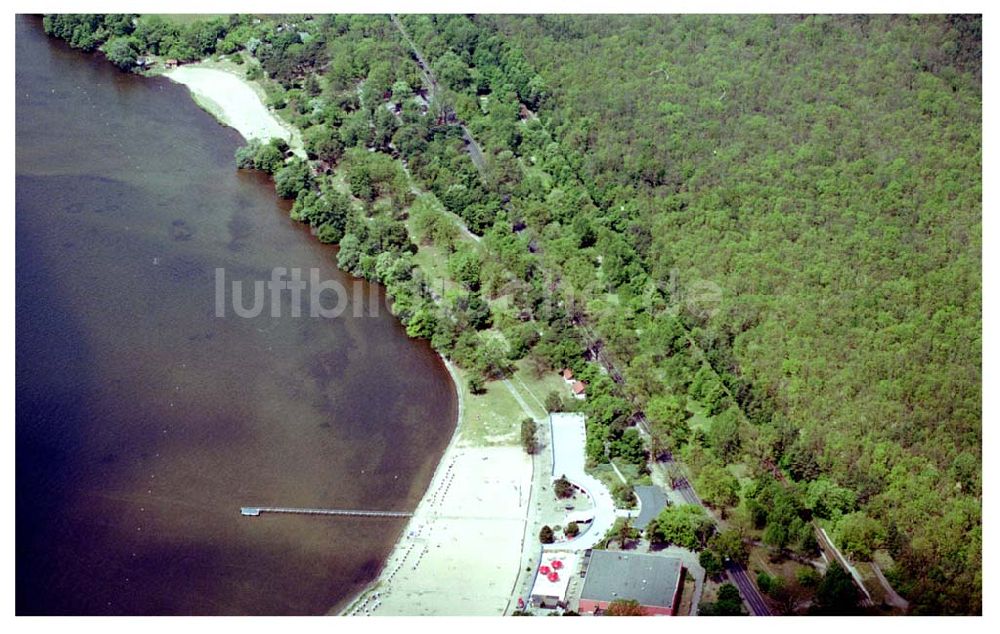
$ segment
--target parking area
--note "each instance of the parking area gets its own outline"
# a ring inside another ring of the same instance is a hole
[[[616,516],[614,500],[605,484],[585,471],[585,454],[586,434],[584,414],[575,413],[550,413],[549,420],[551,433],[552,479],[564,476],[578,488],[589,500],[593,518],[589,524],[580,524],[582,532],[574,539],[559,543],[558,547],[563,549],[584,550],[592,548],[601,541],[614,524]],[[567,511],[567,517],[571,511]]]

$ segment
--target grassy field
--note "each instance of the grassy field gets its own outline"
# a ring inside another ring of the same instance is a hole
[[[627,462],[618,458],[612,460],[614,464],[625,478],[630,485],[635,486],[652,484],[651,477],[647,474],[640,474],[639,467],[632,463]]]
[[[610,489],[622,483],[622,481],[618,476],[610,464],[602,464],[587,470],[589,474],[597,478],[605,484]]]
[[[688,422],[691,430],[701,430],[707,432],[711,423],[711,419],[706,413],[701,405],[692,399],[688,399],[687,409],[692,415]]]
[[[417,233],[413,216],[409,212],[405,223],[412,239],[418,246],[418,252],[414,257],[415,262],[433,282],[431,286],[436,294],[442,295],[449,290],[458,289],[459,285],[450,279],[447,267],[449,254],[445,248],[432,244],[418,243],[416,239]],[[478,243],[468,234],[461,230],[462,224],[460,219],[454,214],[448,211],[432,193],[422,192],[420,197],[425,201],[429,200],[437,212],[451,219],[460,229],[455,239],[456,246],[463,245],[478,248]],[[411,178],[411,186],[415,188]]]
[[[540,409],[544,409],[544,401],[549,393],[556,392],[566,401],[572,398],[569,388],[557,372],[545,372],[539,376],[524,359],[515,363],[516,371],[512,380],[516,388],[527,392],[529,402]]]
[[[737,464],[731,464],[726,467],[737,479],[741,487],[752,485],[754,482],[750,472],[749,466],[744,463]]]
[[[461,435],[461,442],[466,445],[479,446],[518,445],[520,441],[520,423],[526,416],[518,402],[501,381],[491,381],[486,383],[486,393],[474,396],[468,389],[468,380],[471,376],[470,372],[459,368],[459,374],[462,378],[462,388],[464,395],[465,410],[464,415],[465,420]]]
[[[418,251],[413,257],[415,264],[432,280],[429,284],[435,294],[442,296],[448,291],[460,288],[447,276],[447,254],[437,246],[425,244],[418,244]],[[412,225],[412,219],[408,219],[406,223],[411,236],[415,235]]]

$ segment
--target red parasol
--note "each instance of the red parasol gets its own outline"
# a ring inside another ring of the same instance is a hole
[[[563,564],[561,560],[556,560],[551,563],[551,565],[554,570],[558,570],[562,568]]]
[[[549,566],[544,565],[542,566],[541,566],[539,570],[540,574],[545,575],[549,575],[550,571],[550,570]]]
[[[548,580],[551,582],[555,582],[559,580],[559,574],[556,572],[552,572],[552,573],[548,575]]]

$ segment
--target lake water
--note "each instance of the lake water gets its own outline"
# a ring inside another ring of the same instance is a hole
[[[235,170],[233,153],[243,140],[196,107],[183,86],[121,73],[98,56],[81,53],[43,35],[39,18],[17,17],[16,40],[16,612],[27,614],[322,614],[375,578],[404,521],[279,515],[241,517],[241,505],[411,510],[416,506],[454,429],[457,403],[446,369],[426,343],[411,340],[381,303],[382,292],[337,271],[332,248],[319,244],[304,227],[288,219],[288,205],[279,202],[267,177]],[[291,317],[286,293],[280,318],[258,317],[215,316],[215,269],[223,268],[230,280],[269,280],[274,267],[318,269],[321,278],[376,294],[357,318],[353,306],[337,319]]]

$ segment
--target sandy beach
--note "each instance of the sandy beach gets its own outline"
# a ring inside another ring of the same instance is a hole
[[[197,103],[223,123],[235,129],[247,140],[256,139],[266,141],[272,138],[284,138],[296,154],[305,157],[298,131],[280,120],[277,115],[270,111],[253,85],[245,79],[226,70],[193,64],[169,69],[163,74],[168,78],[187,87]]]
[[[530,461],[518,447],[464,447],[460,445],[449,449],[431,486],[394,550],[376,583],[342,613],[349,615],[502,615],[508,604],[518,572],[530,484]]]
[[[423,498],[376,581],[339,614],[348,615],[502,615],[508,606],[519,572],[532,483],[532,461],[518,445],[481,446],[463,435],[465,415],[460,378],[452,364],[445,360],[459,395],[459,422],[454,435]]]

